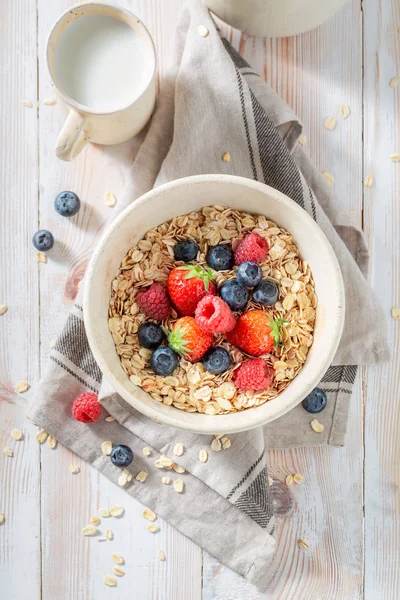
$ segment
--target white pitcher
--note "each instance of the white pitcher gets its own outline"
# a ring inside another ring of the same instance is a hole
[[[296,35],[315,28],[330,18],[345,4],[346,0],[205,0],[206,5],[222,20],[244,32],[255,35],[271,37],[283,37]]]

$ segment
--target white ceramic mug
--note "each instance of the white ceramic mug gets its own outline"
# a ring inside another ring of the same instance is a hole
[[[120,143],[134,136],[145,126],[154,109],[156,94],[156,55],[153,41],[147,29],[139,19],[126,9],[106,4],[92,3],[75,5],[62,14],[53,26],[48,37],[46,47],[46,60],[49,74],[58,96],[66,105],[70,112],[56,142],[56,154],[60,159],[69,161],[76,157],[89,141],[105,145]]]

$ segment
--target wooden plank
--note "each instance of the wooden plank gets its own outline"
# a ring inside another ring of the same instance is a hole
[[[343,449],[328,448],[269,452],[268,460],[272,476],[283,481],[288,473],[300,472],[305,478],[303,486],[292,488],[296,504],[295,513],[277,525],[277,553],[269,569],[271,573],[271,583],[267,593],[262,593],[208,556],[204,556],[204,600],[225,600],[232,597],[248,600],[271,599],[300,600],[323,600],[357,599],[362,597],[363,575],[363,541],[362,478],[363,462],[361,385],[358,381],[351,400],[351,414],[346,445]],[[362,137],[362,81],[361,14],[359,2],[353,1],[327,23],[316,30],[293,38],[268,40],[232,33],[231,40],[244,57],[294,109],[303,121],[309,154],[320,169],[331,172],[335,178],[335,189],[348,211],[356,211],[355,219],[361,223]],[[338,120],[335,131],[326,131],[322,122],[329,116],[335,116]],[[352,115],[344,122],[339,116],[339,105],[349,103]],[[299,537],[306,537],[312,543],[308,552],[299,551],[296,541]],[[236,590],[234,595],[227,594],[227,590]]]
[[[389,160],[389,154],[400,151],[399,102],[400,88],[392,88],[389,83],[394,76],[400,77],[400,44],[399,40],[400,8],[398,1],[392,0],[377,4],[368,0],[364,4],[365,36],[364,50],[365,58],[364,83],[364,176],[371,174],[374,179],[373,186],[364,192],[364,222],[372,258],[371,279],[375,290],[384,308],[389,324],[389,343],[392,350],[391,364],[367,367],[365,381],[365,440],[366,444],[365,467],[365,597],[394,599],[400,596],[399,562],[400,558],[400,537],[399,522],[400,516],[399,493],[400,478],[399,467],[400,446],[399,431],[400,414],[399,397],[399,349],[400,335],[399,322],[391,318],[391,307],[400,306],[400,208],[399,204],[400,182],[400,165]]]
[[[200,600],[201,596],[201,549],[161,521],[161,533],[154,535],[147,533],[142,515],[143,506],[85,464],[64,448],[60,447],[55,451],[44,449],[42,459],[42,537],[43,561],[46,566],[43,575],[43,598],[101,599],[110,597],[110,590],[103,584],[103,575],[111,570],[110,554],[114,551],[121,553],[126,559],[126,576],[118,582],[118,593],[128,598]],[[40,124],[40,220],[54,232],[57,243],[49,261],[41,270],[41,311],[42,365],[47,358],[49,342],[62,326],[99,233],[112,210],[104,204],[104,194],[110,190],[120,199],[138,143],[135,139],[119,146],[106,148],[90,146],[72,163],[67,164],[56,159],[53,148],[65,114],[60,106],[43,106],[42,101],[53,94],[42,59],[47,32],[60,12],[69,6],[68,0],[57,0],[50,5],[44,0],[39,1]],[[159,8],[156,2],[119,2],[129,8],[147,24],[155,39],[159,60],[159,73],[164,74],[166,53],[172,37],[169,33],[173,28],[176,14],[171,3],[168,8]],[[102,543],[82,537],[81,530],[99,506],[108,506],[120,503],[126,507],[124,519],[103,520],[100,529],[111,528],[116,536],[113,542]],[[53,203],[54,196],[63,189],[71,189],[78,193],[83,203],[80,213],[74,219],[64,219],[55,213]],[[78,476],[68,472],[69,464],[78,464],[82,470]],[[160,548],[166,553],[167,561],[161,564],[155,553]],[[174,1],[175,9],[181,1]]]
[[[39,448],[35,438],[36,428],[24,418],[24,408],[30,393],[18,396],[14,391],[14,384],[20,380],[26,380],[32,383],[38,378],[38,356],[39,338],[38,315],[38,268],[31,238],[37,227],[37,125],[36,102],[37,91],[36,78],[36,0],[3,2],[1,10],[0,67],[2,82],[0,93],[0,186],[2,197],[0,203],[0,304],[8,304],[8,311],[0,319],[0,509],[5,515],[5,521],[0,527],[0,587],[4,596],[11,599],[24,598],[28,589],[31,599],[40,597],[41,578],[40,569],[40,475]],[[17,442],[9,436],[12,428],[23,430],[25,440]],[[14,458],[9,458],[2,451],[6,445],[14,450]],[[21,100],[32,101],[33,108],[24,107]]]

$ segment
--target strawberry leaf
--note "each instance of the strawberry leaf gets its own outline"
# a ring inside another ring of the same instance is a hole
[[[182,357],[184,358],[190,354],[190,349],[188,346],[188,342],[184,336],[184,331],[177,325],[172,332],[164,327],[162,329],[167,338],[168,343],[169,347]]]
[[[204,284],[205,290],[208,291],[209,287],[209,282],[212,280],[213,274],[212,270],[209,268],[203,268],[197,265],[187,264],[177,268],[177,270],[186,271],[188,272],[183,279],[189,279],[194,278],[202,280]]]
[[[269,320],[268,325],[271,329],[270,335],[273,337],[274,343],[274,347],[277,347],[279,345],[281,337],[281,329],[282,325],[289,322],[282,318],[278,318],[270,321]]]

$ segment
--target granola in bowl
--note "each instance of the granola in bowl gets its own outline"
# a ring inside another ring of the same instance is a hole
[[[278,396],[301,371],[312,343],[317,302],[311,268],[301,257],[291,234],[263,216],[250,214],[220,206],[208,206],[199,211],[174,218],[149,231],[125,256],[113,281],[109,309],[109,328],[124,371],[134,384],[139,386],[156,400],[181,410],[212,415],[232,413],[262,404]],[[256,265],[247,275],[251,278],[259,264],[261,282],[253,287],[242,278],[239,285],[239,267],[245,263]],[[228,356],[226,368],[206,370],[207,359],[215,348],[222,348],[221,355]],[[155,346],[138,341],[140,331],[151,334],[164,332]],[[157,374],[165,363],[155,363],[156,353],[163,360],[172,359],[171,373]],[[247,289],[242,305],[236,293],[239,286]],[[270,337],[261,339],[259,334],[264,326]],[[147,332],[143,328],[144,323],[156,325]],[[267,299],[271,290],[277,290],[276,298]],[[202,296],[196,296],[201,288]]]

